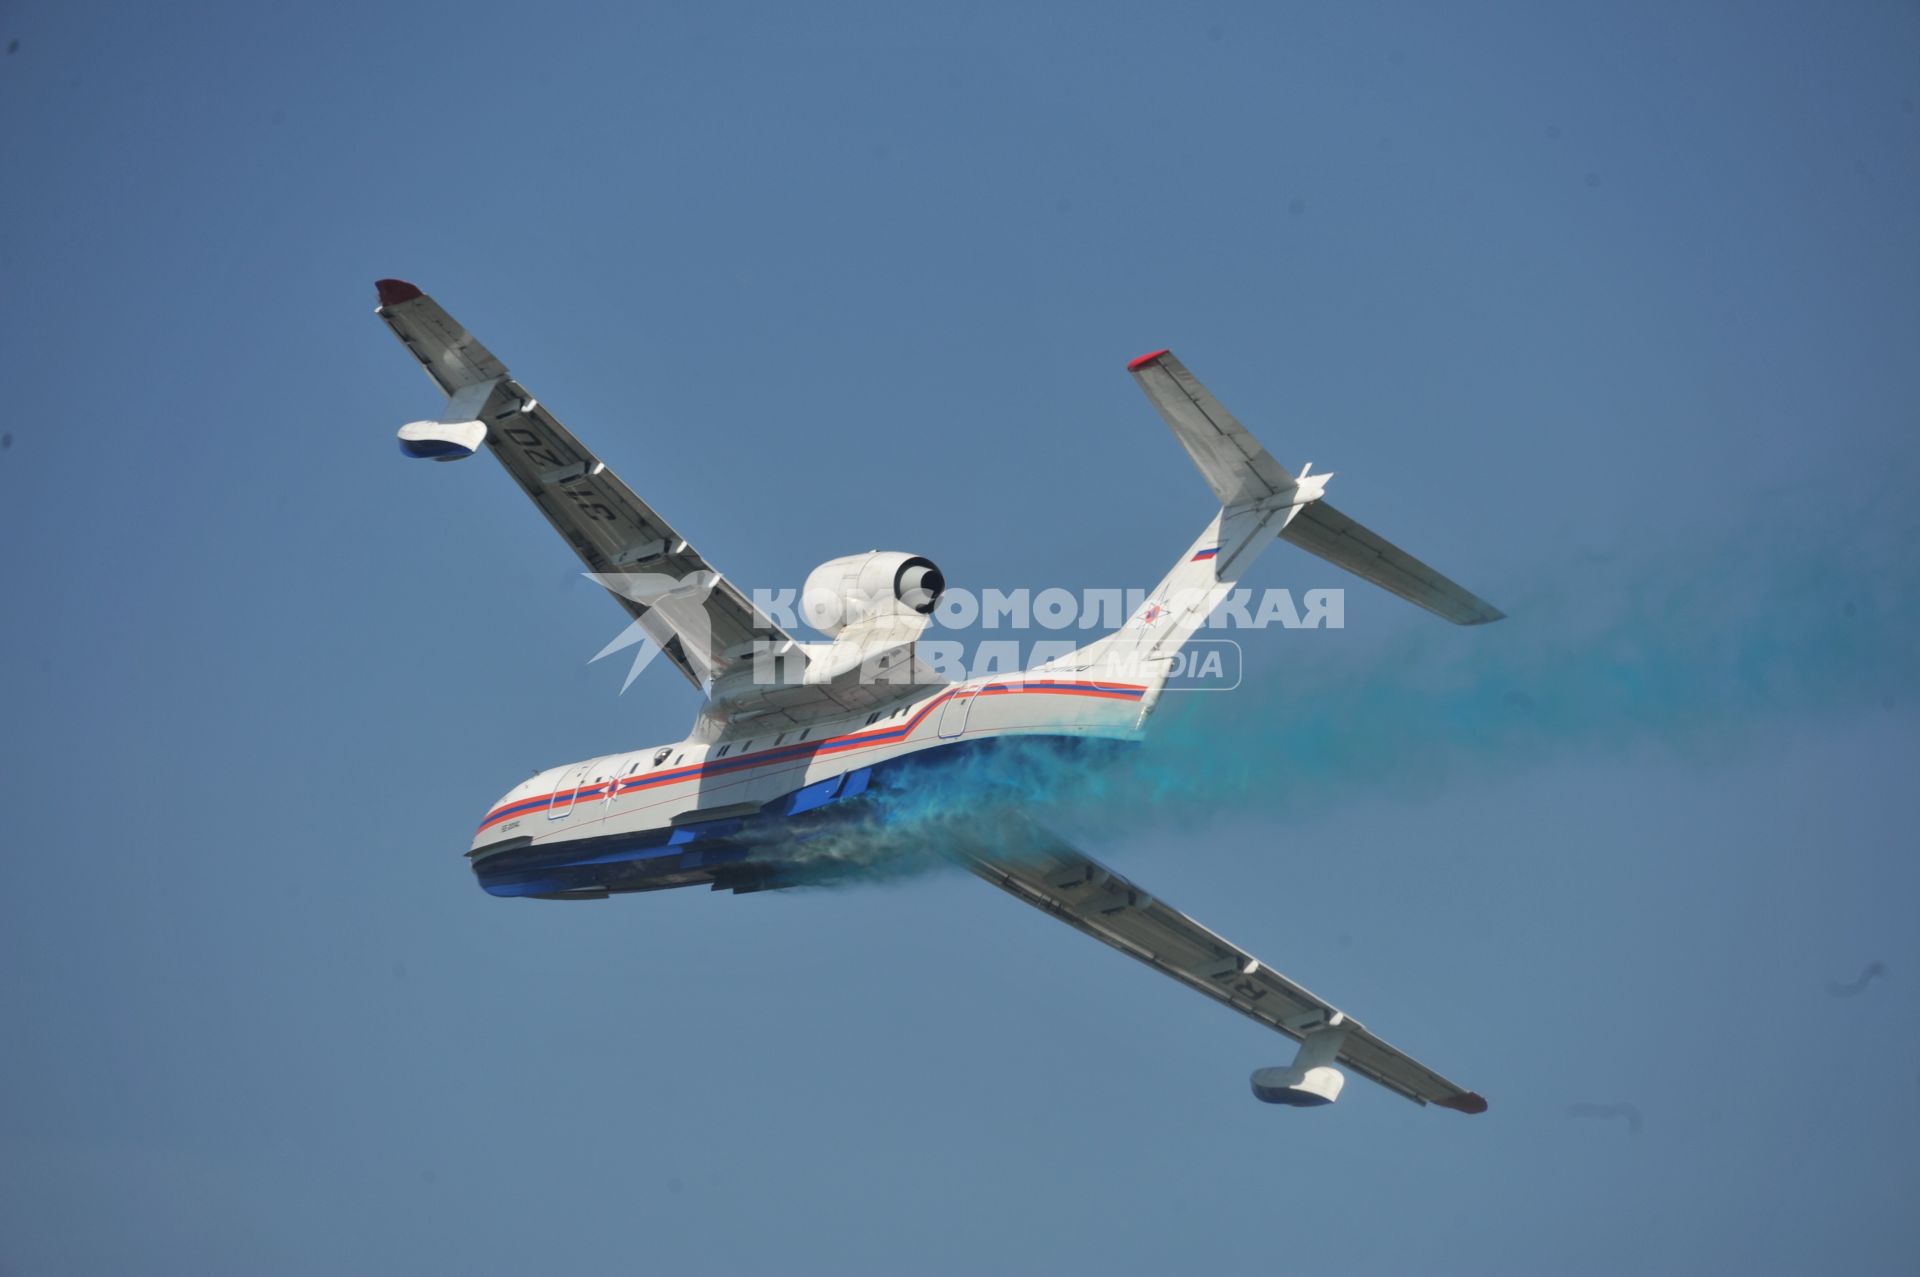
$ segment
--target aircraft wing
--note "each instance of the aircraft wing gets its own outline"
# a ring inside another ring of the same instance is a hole
[[[1338,1064],[1422,1105],[1430,1103],[1468,1113],[1484,1112],[1485,1100],[1389,1045],[1325,1001],[1174,908],[1028,821],[1011,841],[1018,849],[1009,853],[1002,839],[991,852],[971,838],[962,843],[964,863],[978,876],[1052,916],[1297,1041],[1324,1025],[1344,1023],[1347,1028],[1337,1055]]]
[[[762,613],[659,514],[641,499],[507,372],[507,368],[432,299],[403,281],[379,282],[379,314],[450,400],[441,423],[428,423],[426,446],[445,450],[463,427],[471,430],[463,456],[483,437],[487,447],[581,559],[696,688],[751,660],[756,644],[769,644],[804,663],[804,649]]]

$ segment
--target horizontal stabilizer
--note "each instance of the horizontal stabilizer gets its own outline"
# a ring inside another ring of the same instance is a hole
[[[1504,613],[1319,499],[1303,506],[1280,534],[1284,539],[1458,625],[1479,625],[1503,619]]]
[[[1456,624],[1477,625],[1502,619],[1505,614],[1324,502],[1329,474],[1310,475],[1306,466],[1296,475],[1274,459],[1268,451],[1170,351],[1162,349],[1130,361],[1128,369],[1168,425],[1228,514],[1247,508],[1275,517],[1282,538]]]
[[[1170,351],[1161,350],[1131,361],[1129,369],[1225,508],[1267,499],[1295,487],[1295,478],[1265,448]]]

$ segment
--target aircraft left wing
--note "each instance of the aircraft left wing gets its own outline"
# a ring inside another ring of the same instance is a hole
[[[697,688],[752,661],[757,644],[804,664],[805,649],[762,613],[663,518],[631,490],[508,373],[507,368],[431,298],[404,281],[381,280],[377,312],[448,397],[448,408],[438,422],[416,422],[401,431],[402,447],[412,455],[450,460],[469,455],[483,442],[600,582],[609,588],[642,629]]]
[[[1293,1069],[1262,1069],[1253,1076],[1255,1094],[1266,1101],[1293,1105],[1325,1104],[1339,1094],[1340,1082],[1326,1067],[1337,1063],[1413,1101],[1475,1114],[1486,1110],[1486,1101],[1388,1044],[1325,1001],[1184,914],[1029,821],[1021,821],[1010,837],[961,839],[962,859],[975,874],[1019,899],[1302,1044]]]

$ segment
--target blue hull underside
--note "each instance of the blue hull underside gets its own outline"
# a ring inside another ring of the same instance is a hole
[[[596,900],[610,894],[704,885],[716,890],[747,892],[829,881],[872,865],[832,854],[833,840],[858,830],[863,851],[880,845],[873,832],[894,827],[895,807],[888,799],[904,797],[958,765],[1010,748],[1042,748],[1086,766],[1097,766],[1106,750],[1125,748],[1116,741],[1027,737],[1016,746],[1003,740],[963,742],[856,769],[791,792],[756,809],[701,820],[695,811],[669,828],[531,846],[527,838],[509,839],[470,853],[479,884],[493,896]],[[902,829],[902,851],[918,850]]]

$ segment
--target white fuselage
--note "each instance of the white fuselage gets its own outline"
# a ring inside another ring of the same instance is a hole
[[[1125,738],[1134,735],[1151,706],[1151,688],[1138,682],[1077,682],[1029,673],[980,679],[935,689],[852,719],[825,721],[813,727],[750,735],[742,728],[711,741],[689,740],[585,760],[542,771],[503,795],[487,814],[471,845],[477,868],[491,848],[510,846],[519,851],[589,840],[611,845],[669,828],[753,814],[787,796],[856,771],[926,751],[1010,735]]]

